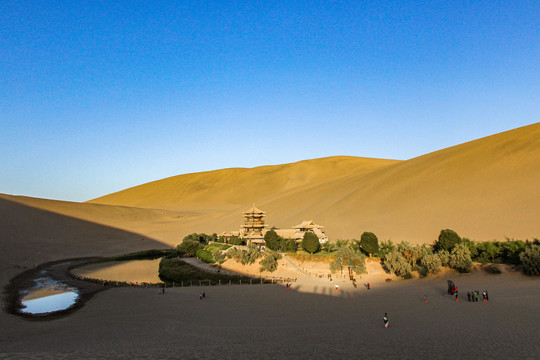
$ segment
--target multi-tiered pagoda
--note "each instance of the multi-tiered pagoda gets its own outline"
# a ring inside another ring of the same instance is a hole
[[[241,227],[241,236],[242,238],[250,240],[250,242],[256,243],[263,242],[265,225],[264,220],[265,212],[257,208],[256,208],[255,203],[250,210],[244,212],[244,216],[245,218],[244,223]]]

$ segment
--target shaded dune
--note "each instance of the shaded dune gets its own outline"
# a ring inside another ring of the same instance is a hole
[[[5,283],[12,276],[20,272],[25,268],[31,268],[36,264],[65,258],[91,256],[101,256],[114,255],[151,248],[165,248],[167,245],[146,236],[112,227],[102,225],[30,206],[9,200],[9,196],[0,196],[0,244],[2,248],[0,255],[0,283]]]

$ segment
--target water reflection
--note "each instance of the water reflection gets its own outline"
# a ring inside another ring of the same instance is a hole
[[[78,297],[77,293],[73,291],[67,291],[69,292],[60,293],[56,294],[24,301],[20,301],[24,308],[20,310],[22,313],[33,314],[40,314],[64,310],[72,306],[76,301]]]
[[[28,314],[43,314],[67,309],[76,303],[79,294],[75,289],[50,278],[43,277],[35,280],[34,281],[36,285],[32,288],[26,290],[21,293],[21,303],[22,307],[20,312]]]

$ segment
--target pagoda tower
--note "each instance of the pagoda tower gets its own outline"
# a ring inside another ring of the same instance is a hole
[[[253,204],[252,208],[244,212],[244,218],[245,216],[244,224],[241,228],[242,237],[248,239],[262,239],[265,226],[264,220],[265,212],[259,209]]]

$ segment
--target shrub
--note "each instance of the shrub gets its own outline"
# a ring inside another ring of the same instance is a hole
[[[209,235],[202,233],[200,234],[195,233],[188,235],[183,238],[183,241],[188,240],[190,240],[198,242],[202,244],[207,244],[211,241],[213,241],[217,240],[217,235],[213,234],[214,235]]]
[[[388,272],[393,273],[399,276],[403,277],[411,273],[411,267],[409,263],[402,255],[399,251],[392,251],[384,256],[382,259],[383,266],[385,267]]]
[[[379,255],[382,257],[387,254],[391,252],[396,250],[396,246],[395,245],[391,240],[389,240],[385,242],[381,242],[379,249]]]
[[[523,267],[523,272],[528,275],[540,275],[540,246],[534,245],[522,252],[520,256],[521,263]]]
[[[451,266],[449,265],[450,261],[450,253],[446,250],[440,250],[437,254],[439,257],[441,261],[442,266]]]
[[[361,235],[360,244],[361,248],[371,257],[373,253],[376,253],[379,249],[379,245],[377,236],[374,233],[370,232],[365,232]]]
[[[337,249],[334,260],[330,265],[330,269],[332,273],[339,271],[343,268],[346,269],[351,265],[353,269],[357,274],[362,274],[366,272],[365,263],[365,257],[361,252],[356,252],[352,249],[346,246],[342,246]]]
[[[468,248],[465,244],[457,244],[453,249],[450,254],[449,265],[453,268],[462,273],[467,273],[472,270],[473,264],[471,257],[470,252]]]
[[[247,250],[241,250],[237,248],[232,248],[227,252],[227,256],[237,261],[244,265],[248,264],[252,264],[259,258],[260,254],[256,246],[250,245]]]
[[[204,245],[199,242],[191,239],[184,239],[181,244],[177,246],[177,250],[180,252],[185,254],[189,256],[195,256],[198,250],[203,249]]]
[[[281,239],[282,244],[281,249],[282,251],[287,252],[293,252],[297,251],[297,245],[294,239]]]
[[[312,254],[317,252],[320,248],[320,243],[318,237],[314,233],[310,232],[306,232],[304,235],[302,242],[302,248],[306,251]]]
[[[222,252],[222,251],[217,249],[212,252],[213,259],[214,258],[215,263],[221,264],[225,262],[226,261],[226,257]]]
[[[281,255],[278,253],[273,251],[269,251],[267,250],[264,254],[263,258],[260,262],[260,272],[265,271],[274,272],[278,267],[278,262],[277,260],[281,259]]]
[[[491,264],[484,268],[485,271],[491,274],[501,274],[501,270],[500,269],[497,265]]]
[[[433,246],[436,251],[442,250],[446,250],[450,252],[456,245],[462,242],[460,236],[454,231],[449,229],[445,229],[440,232],[438,239]]]
[[[213,263],[215,262],[213,256],[211,255],[213,254],[208,251],[203,249],[200,249],[196,251],[196,257],[205,262],[209,263]]]
[[[420,261],[422,266],[426,269],[426,274],[422,274],[424,275],[431,274],[436,274],[440,272],[440,268],[442,265],[441,259],[438,254],[426,254],[426,255],[422,257]]]
[[[206,272],[197,268],[178,259],[162,259],[159,266],[159,275],[162,280],[166,282],[194,281],[201,280],[211,281],[215,283],[219,281],[227,281],[231,280],[235,282],[241,281],[245,282],[250,280],[250,278],[246,276],[236,276]]]
[[[232,235],[229,240],[229,244],[234,245],[245,245],[245,243],[244,239],[241,238],[236,236]]]

